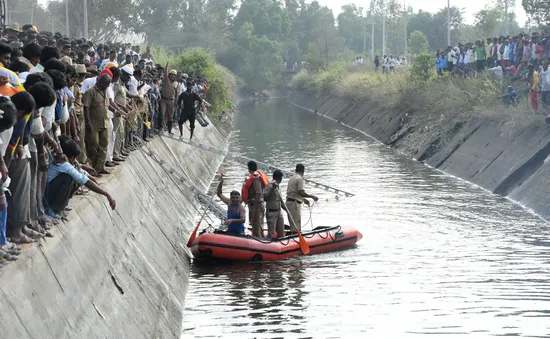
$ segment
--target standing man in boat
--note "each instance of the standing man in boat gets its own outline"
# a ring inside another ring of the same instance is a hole
[[[275,238],[274,233],[277,232],[277,237],[280,238],[284,236],[284,221],[281,208],[286,209],[281,203],[280,196],[277,191],[279,190],[279,185],[282,181],[283,177],[283,173],[279,170],[275,170],[273,174],[273,181],[267,184],[263,194],[266,207],[266,218],[268,230],[268,238]]]
[[[306,198],[310,198],[314,200],[314,201],[318,201],[318,197],[314,195],[311,195],[305,192],[304,185],[304,181],[303,177],[305,170],[305,166],[302,164],[297,164],[296,166],[295,173],[289,180],[287,188],[286,205],[291,215],[295,225],[291,225],[291,233],[296,233],[296,228],[301,231],[301,204],[304,203],[309,206],[310,202]]]
[[[259,237],[263,237],[263,230],[262,226],[265,212],[265,207],[263,195],[263,191],[268,182],[268,178],[262,171],[258,170],[257,163],[253,161],[249,161],[247,165],[248,165],[249,176],[244,183],[242,190],[242,196],[243,202],[247,202],[249,207],[249,222],[252,226],[253,236]]]
[[[246,214],[245,207],[242,205],[240,193],[237,191],[232,191],[229,198],[223,195],[222,191],[223,183],[223,176],[220,176],[220,180],[217,189],[217,195],[224,203],[228,205],[227,219],[225,223],[228,227],[227,232],[242,235],[244,235],[245,228]]]

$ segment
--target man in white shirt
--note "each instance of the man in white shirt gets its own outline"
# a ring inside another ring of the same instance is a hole
[[[118,63],[116,60],[117,54],[116,50],[111,50],[108,59],[103,60],[100,66],[100,71],[104,69],[107,65],[108,64],[112,62],[113,63],[118,67]]]
[[[6,217],[7,213],[5,192],[9,192],[10,179],[7,175],[7,170],[3,159],[12,135],[14,125],[16,121],[16,109],[12,102],[7,98],[0,95],[0,157],[1,176],[0,181],[0,251],[3,251],[2,255],[6,254],[10,254],[10,247],[14,246],[7,241],[6,232]]]
[[[493,72],[497,78],[498,79],[502,79],[503,77],[503,66],[499,65],[500,66],[493,67],[488,69]]]

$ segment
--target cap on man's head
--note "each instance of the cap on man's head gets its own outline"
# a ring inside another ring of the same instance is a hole
[[[75,67],[76,72],[80,75],[89,74],[89,73],[86,68],[85,65],[81,64],[77,64]]]
[[[18,23],[13,23],[8,26],[8,30],[19,32],[23,32],[22,31]]]
[[[100,77],[105,74],[109,75],[112,79],[113,77],[113,73],[107,68],[104,69],[104,70],[99,73],[98,77]]]
[[[177,75],[177,70],[171,70],[169,73],[169,74],[176,75]]]
[[[97,66],[94,65],[94,66],[87,67],[86,69],[88,73],[93,74],[97,74],[95,75],[99,74],[99,70],[98,70]]]
[[[69,56],[66,55],[61,58],[62,63],[63,62],[64,62],[69,65],[73,65],[73,61],[72,60]]]
[[[106,64],[105,69],[110,69],[111,67],[115,67],[117,66],[114,62],[110,62]]]
[[[134,72],[132,68],[131,69],[128,65],[124,65],[126,66],[123,66],[121,70],[125,73],[131,76]]]

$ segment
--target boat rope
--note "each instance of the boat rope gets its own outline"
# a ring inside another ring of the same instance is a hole
[[[311,206],[307,206],[309,213],[309,217],[308,221],[301,227],[303,227],[307,226],[311,221],[311,229],[315,228],[314,227],[312,217],[313,207],[318,203],[314,201],[312,205]]]
[[[183,185],[192,192],[202,207],[207,209],[222,221],[226,219],[226,215],[222,208],[219,205],[212,201],[210,197],[195,186],[185,175],[181,175],[178,171],[172,168],[163,160],[157,157],[156,155],[147,145],[142,139],[134,135],[134,139],[138,142],[140,151],[159,164],[180,190],[184,196],[188,199],[177,183],[183,184]],[[208,215],[205,217],[210,221],[209,226],[215,221]],[[193,203],[192,205],[198,213],[202,213]]]
[[[271,173],[276,170],[280,170],[285,178],[289,178],[293,176],[294,172],[281,169],[263,162],[258,161],[240,154],[227,151],[220,149],[198,142],[177,137],[172,134],[165,133],[161,134],[164,137],[195,147],[228,157],[240,163],[245,165],[250,161],[255,161],[260,169],[267,173]],[[354,197],[352,193],[308,179],[304,178],[304,182],[310,185],[324,190],[333,193],[347,197]]]

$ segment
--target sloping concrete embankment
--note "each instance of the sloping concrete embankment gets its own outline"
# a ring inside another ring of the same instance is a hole
[[[179,338],[181,333],[183,304],[187,290],[190,262],[186,244],[189,235],[193,228],[197,204],[190,190],[176,181],[152,158],[140,151],[134,151],[124,164],[118,167],[109,178],[103,180],[103,187],[112,193],[117,202],[117,210],[110,210],[106,199],[91,192],[86,196],[77,196],[71,202],[72,209],[67,222],[60,224],[54,232],[55,238],[46,240],[25,250],[19,261],[0,270],[0,337],[4,339],[29,338]],[[200,188],[205,190],[222,161],[222,157],[166,138],[157,137],[147,145],[160,158],[177,171],[184,173]],[[225,149],[227,135],[216,130],[212,124],[207,129],[197,128],[196,140]]]
[[[367,134],[384,143],[411,155],[416,159],[441,170],[476,184],[497,194],[509,197],[531,209],[546,220],[550,219],[550,161],[545,161],[550,154],[550,127],[544,123],[543,119],[536,120],[520,128],[508,122],[480,117],[456,118],[430,127],[421,116],[402,112],[386,112],[366,101],[355,101],[351,99],[324,95],[320,93],[308,93],[294,92],[287,98],[291,103],[335,120]]]

